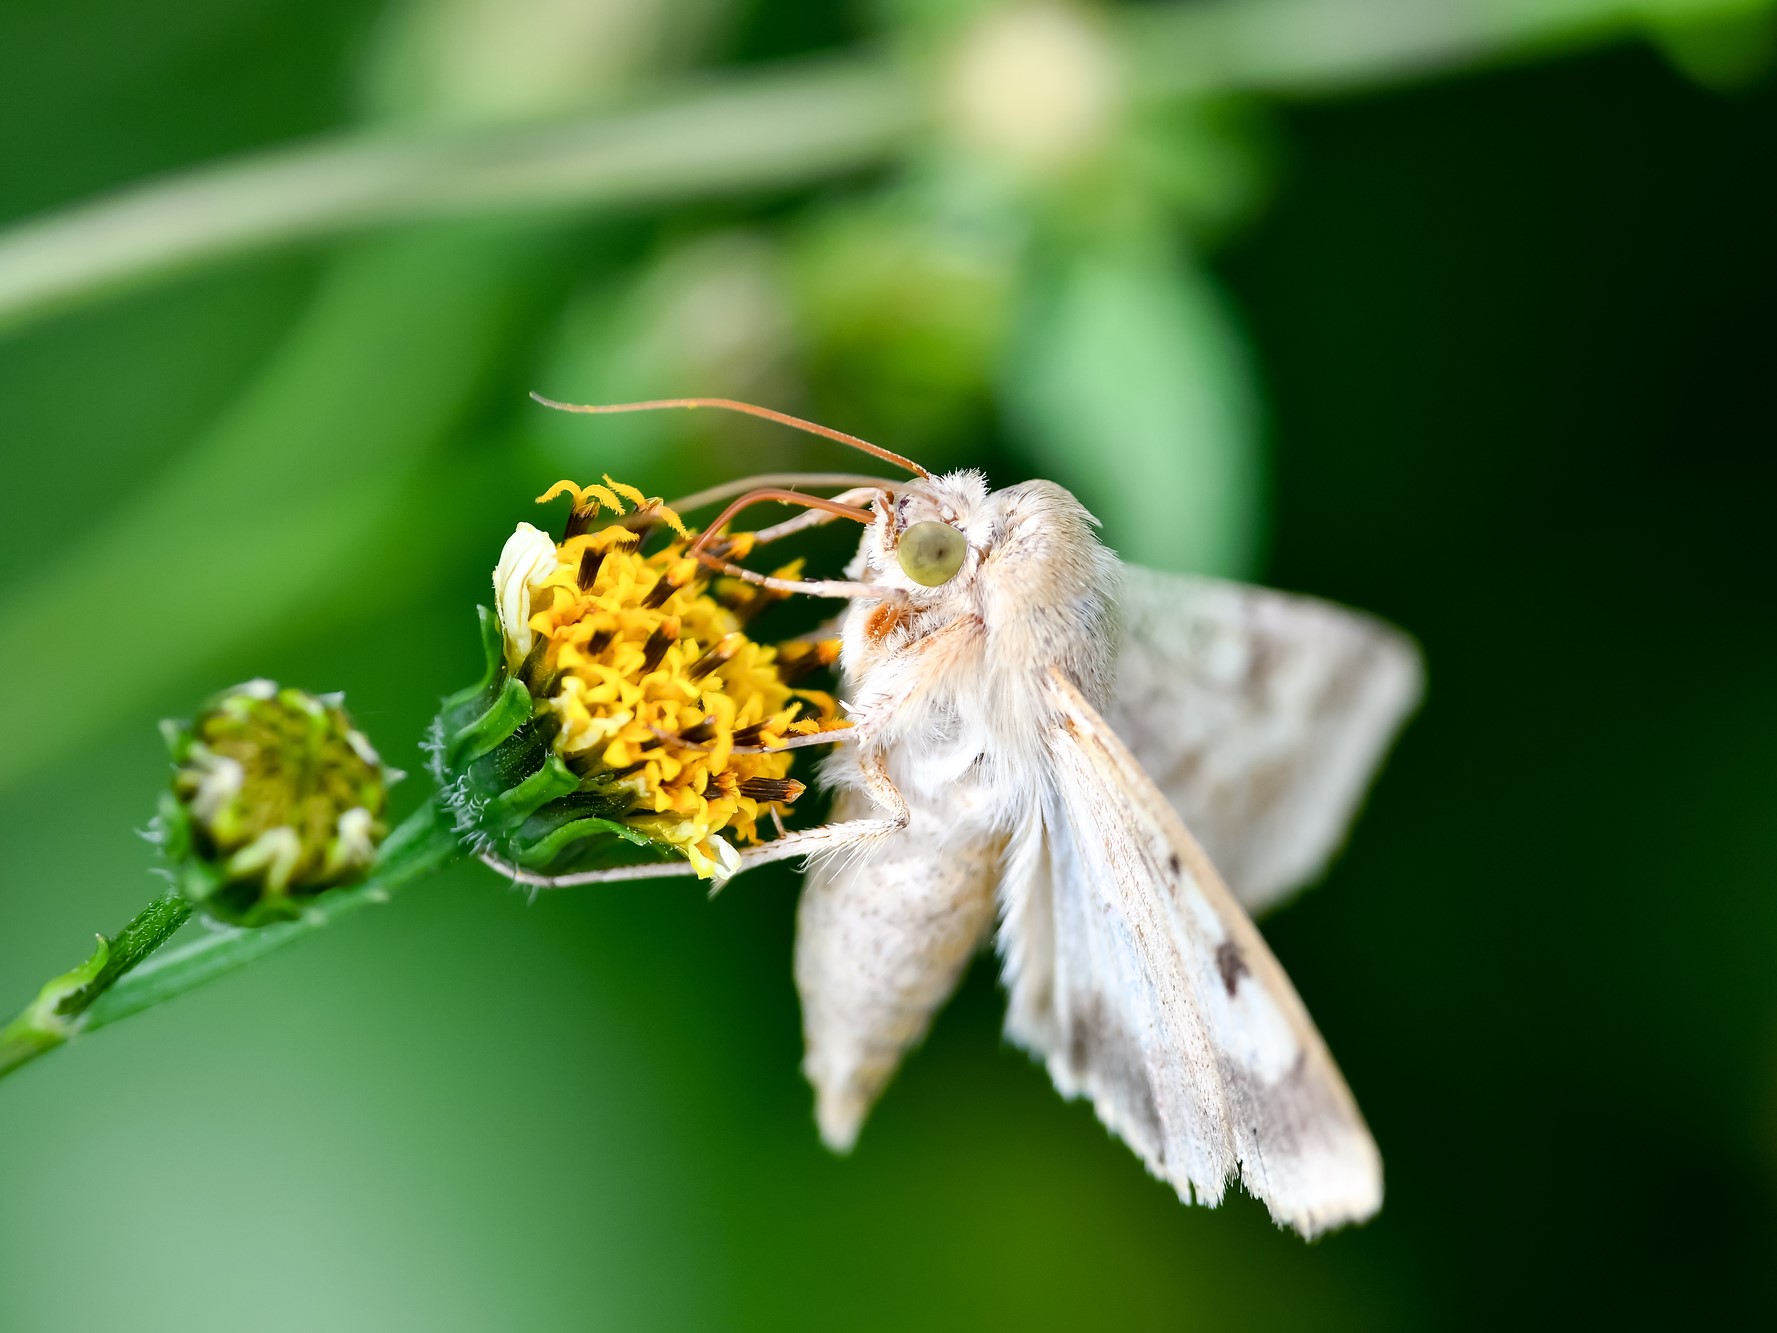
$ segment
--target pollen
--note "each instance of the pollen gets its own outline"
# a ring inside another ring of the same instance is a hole
[[[623,822],[646,839],[684,854],[700,877],[724,879],[739,863],[734,844],[757,844],[761,819],[772,826],[804,788],[788,777],[793,754],[772,749],[793,737],[845,727],[830,696],[790,685],[827,652],[802,643],[779,648],[750,639],[744,627],[757,606],[719,587],[689,549],[695,534],[662,502],[607,477],[599,484],[557,483],[539,501],[571,496],[573,507],[561,542],[524,523],[507,543],[494,577],[507,668],[529,688],[538,718],[550,721],[555,750],[589,790],[622,796]],[[751,549],[752,533],[726,536],[727,550]]]

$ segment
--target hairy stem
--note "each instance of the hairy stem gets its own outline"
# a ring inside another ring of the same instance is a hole
[[[51,981],[33,1004],[0,1033],[0,1077],[81,1033],[96,1030],[174,998],[237,969],[368,906],[386,902],[397,888],[445,867],[462,853],[456,834],[436,803],[430,800],[390,834],[375,865],[361,883],[320,894],[298,920],[252,929],[234,929],[207,934],[165,952],[155,953],[190,915],[190,907],[174,897],[162,898],[143,911],[112,941],[103,941],[87,964]]]
[[[84,963],[46,983],[35,1000],[0,1032],[0,1076],[68,1040],[82,1025],[82,1015],[116,982],[164,944],[191,917],[191,906],[171,891],[139,912],[113,940],[100,936],[96,950]]]

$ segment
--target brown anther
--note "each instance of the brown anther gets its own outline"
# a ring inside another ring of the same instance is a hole
[[[792,684],[819,669],[833,665],[840,655],[841,643],[835,638],[815,642],[799,641],[782,644],[778,649],[779,677],[787,684]]]
[[[758,745],[766,728],[767,723],[759,722],[735,731],[732,737],[732,743],[737,747],[749,747]]]
[[[663,575],[656,583],[644,599],[642,605],[648,609],[658,609],[676,592],[684,585],[675,582]]]
[[[713,740],[717,733],[717,722],[715,718],[709,717],[696,724],[679,732],[676,739],[683,743],[693,745],[701,745]]]
[[[577,506],[570,513],[564,531],[564,541],[586,533],[599,512],[597,504],[583,506]]]
[[[603,653],[610,645],[615,635],[614,629],[604,628],[595,631],[589,638],[584,649],[587,656],[596,657]]]
[[[699,680],[730,660],[739,649],[741,636],[737,634],[727,634],[685,671],[690,680]]]
[[[582,592],[590,592],[594,587],[599,570],[605,557],[605,552],[589,548],[583,551],[577,574],[577,585]]]
[[[676,620],[668,620],[656,628],[645,643],[642,670],[643,675],[650,674],[658,668],[668,649],[679,638],[679,627]]]
[[[806,790],[805,784],[792,779],[780,779],[761,777],[753,777],[743,780],[739,785],[739,794],[757,801],[771,803],[796,801]]]

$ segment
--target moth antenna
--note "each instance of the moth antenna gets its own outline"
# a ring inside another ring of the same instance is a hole
[[[613,404],[569,404],[552,400],[532,391],[530,396],[541,405],[555,410],[587,414],[610,414],[680,408],[685,409],[711,408],[754,416],[844,444],[899,467],[921,478],[929,478],[931,474],[920,465],[903,456],[847,433],[765,407],[725,398],[686,397]]]
[[[737,495],[765,486],[774,486],[798,489],[809,487],[841,487],[849,489],[873,488],[893,496],[894,484],[888,479],[858,473],[786,472],[761,474],[730,480],[672,500],[669,507],[681,514],[693,510],[726,501]]]
[[[774,501],[819,510],[856,521],[867,526],[874,522],[874,514],[869,510],[833,499],[776,487],[762,487],[735,498],[698,536],[687,551],[688,556],[700,556],[708,544],[716,538],[722,528],[738,513],[756,503]]]

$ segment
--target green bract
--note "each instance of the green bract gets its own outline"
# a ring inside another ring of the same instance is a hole
[[[568,768],[553,744],[559,729],[552,714],[537,712],[530,689],[506,667],[499,621],[488,608],[479,608],[486,665],[482,680],[442,703],[429,745],[434,776],[459,833],[476,851],[489,853],[519,868],[536,871],[583,869],[606,862],[605,854],[625,847],[654,849],[648,837],[620,821],[636,803],[634,793],[621,782],[589,782]]]

